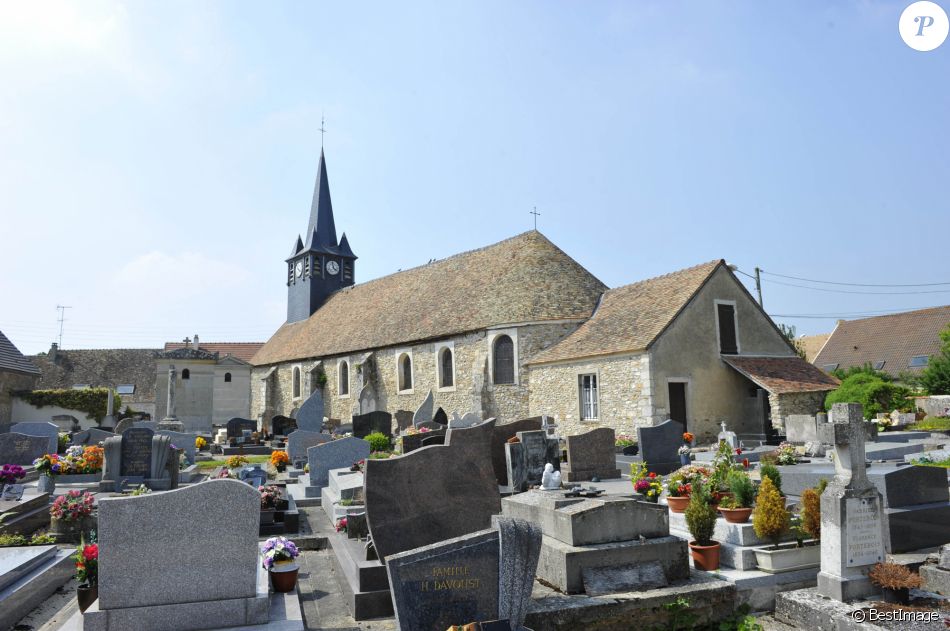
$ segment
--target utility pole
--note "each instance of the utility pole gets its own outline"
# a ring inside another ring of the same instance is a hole
[[[755,278],[759,304],[764,309],[762,294],[760,272],[762,271],[759,267],[755,267]]]
[[[63,324],[65,319],[65,310],[73,307],[69,306],[56,305],[58,310],[60,314],[58,319],[59,327],[58,348],[62,349]]]

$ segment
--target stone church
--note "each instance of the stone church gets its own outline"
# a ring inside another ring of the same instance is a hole
[[[267,428],[273,415],[292,415],[316,388],[322,388],[326,416],[348,422],[352,415],[373,410],[414,411],[432,391],[436,405],[449,414],[476,411],[504,422],[542,414],[554,415],[566,434],[608,425],[621,434],[674,417],[700,436],[713,437],[722,421],[749,438],[763,436],[788,413],[813,412],[836,381],[802,360],[722,259],[612,290],[535,229],[488,246],[356,285],[356,257],[344,233],[338,241],[329,188],[325,156],[321,153],[306,238],[297,237],[286,263],[287,320],[251,359],[251,414]]]

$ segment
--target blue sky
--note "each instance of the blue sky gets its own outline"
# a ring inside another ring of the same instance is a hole
[[[25,353],[46,350],[57,335],[57,304],[68,305],[64,347],[152,347],[198,333],[206,341],[264,341],[285,319],[285,258],[306,224],[319,150],[321,114],[327,117],[326,151],[337,226],[358,254],[357,279],[366,280],[497,241],[531,228],[530,208],[539,207],[541,231],[611,287],[721,257],[751,273],[753,268],[811,279],[864,283],[949,283],[945,249],[950,226],[947,197],[950,42],[930,53],[915,52],[902,43],[896,26],[905,2],[704,3],[632,2],[303,3],[86,1],[0,4],[0,210],[1,328]],[[764,276],[765,308],[772,314],[824,314],[828,319],[778,317],[804,333],[831,331],[835,316],[949,304],[950,287],[873,289],[822,286],[853,291],[941,291],[900,295],[829,293],[776,284],[797,281]]]

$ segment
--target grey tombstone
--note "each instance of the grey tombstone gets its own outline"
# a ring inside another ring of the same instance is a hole
[[[244,430],[249,430],[252,432],[258,431],[258,426],[257,421],[235,417],[229,420],[226,425],[226,429],[228,438],[233,438],[242,437]]]
[[[321,488],[327,486],[329,479],[329,470],[348,467],[357,462],[368,458],[371,451],[369,443],[365,440],[353,437],[347,437],[307,448],[307,454],[309,469],[310,485]]]
[[[131,417],[126,417],[119,420],[115,427],[115,434],[119,435],[127,429],[134,426],[134,419]]]
[[[280,415],[272,417],[271,424],[271,430],[273,435],[278,436],[287,436],[296,429],[298,429],[296,419]]]
[[[309,431],[298,429],[289,434],[287,440],[287,453],[292,465],[302,467],[306,462],[308,457],[307,452],[310,447],[328,442],[333,440],[332,435],[326,433]]]
[[[266,485],[267,481],[267,473],[261,468],[259,464],[254,464],[256,465],[243,467],[239,470],[238,475],[239,480],[248,484],[249,484],[255,488]]]
[[[510,629],[521,630],[523,626],[541,546],[541,532],[536,526],[520,520],[498,518],[496,528],[487,529],[389,556],[386,560],[398,628],[424,631],[444,629],[459,622],[484,622],[503,619],[509,621]]]
[[[876,590],[867,577],[868,570],[876,563],[884,561],[889,540],[882,496],[868,478],[865,465],[865,443],[866,433],[861,404],[835,403],[832,409],[831,421],[819,427],[819,440],[835,445],[835,476],[821,497],[821,570],[818,575],[817,584],[819,593],[834,600],[847,601],[873,594]]]
[[[151,429],[134,427],[125,431],[121,436],[121,456],[119,473],[124,478],[141,478],[144,482],[145,478],[151,477],[152,441],[154,433]]]
[[[266,588],[258,592],[258,567],[260,563],[258,541],[260,495],[256,490],[235,480],[213,480],[165,493],[156,493],[134,497],[100,498],[98,528],[100,546],[98,600],[85,614],[84,627],[108,631],[134,629],[163,629],[169,631],[264,624],[269,620],[269,601]],[[224,554],[208,554],[209,541]],[[170,575],[169,568],[190,568]]]
[[[477,413],[469,412],[464,415],[460,418],[455,414],[448,424],[449,428],[461,429],[474,426],[482,422],[481,418]]]
[[[511,492],[520,492],[526,490],[530,486],[541,485],[545,464],[551,464],[555,470],[560,470],[560,448],[558,439],[549,438],[546,432],[542,430],[518,432],[519,442],[505,444],[507,475]]]
[[[108,438],[115,437],[115,433],[97,428],[89,428],[91,429],[81,431],[74,434],[71,441],[73,445],[91,446],[96,445],[104,441]]]
[[[501,511],[500,497],[491,464],[490,449],[494,420],[489,420],[475,427],[451,431],[451,437],[445,444],[425,447],[404,455],[383,460],[367,460],[364,469],[366,513],[374,543],[381,559],[393,554],[483,529],[491,524],[491,516]]]
[[[54,454],[58,452],[58,438],[59,430],[58,426],[50,422],[22,422],[11,425],[10,432],[34,436],[43,436],[47,438],[47,453]]]
[[[804,444],[818,442],[818,422],[816,417],[811,415],[790,415],[785,418],[786,439],[789,443],[796,444]]]
[[[509,485],[506,457],[506,444],[508,440],[516,436],[518,432],[538,430],[542,429],[542,417],[538,416],[502,424],[496,424],[493,430],[491,442],[491,456],[493,469],[499,485],[504,486]]]
[[[127,482],[131,484],[144,484],[152,490],[166,490],[177,487],[178,475],[177,450],[171,450],[171,442],[168,436],[156,435],[148,428],[132,427],[119,436],[107,438],[104,442],[104,460],[102,477],[99,488],[102,492],[117,491]]]
[[[643,462],[647,463],[650,471],[662,475],[672,472],[681,466],[678,450],[683,443],[684,426],[678,422],[671,420],[667,420],[654,427],[638,427],[637,430],[640,455]]]
[[[423,402],[415,412],[412,419],[412,424],[418,428],[423,424],[432,422],[434,413],[434,400],[432,391],[430,389],[427,395]]]
[[[375,411],[352,417],[353,437],[363,438],[369,434],[377,432],[382,433],[391,439],[392,435],[392,415],[384,411]]]
[[[197,450],[195,443],[196,435],[194,434],[178,432],[167,430],[160,430],[155,433],[161,435],[168,436],[172,445],[179,449],[184,450],[186,459],[189,464],[194,464]]]
[[[318,432],[322,430],[324,419],[324,403],[322,391],[318,386],[302,405],[296,416],[297,425],[298,429],[307,431]]]
[[[377,404],[375,394],[371,386],[367,384],[360,390],[358,400],[359,414],[367,414],[377,410]]]
[[[43,436],[28,435],[12,432],[0,433],[0,464],[32,465],[34,460],[48,453],[48,439]]]
[[[566,482],[588,481],[596,477],[600,479],[613,479],[622,477],[616,463],[615,433],[612,428],[598,428],[582,434],[566,437],[567,453],[567,462],[561,469]]]
[[[401,434],[409,428],[413,426],[413,412],[406,410],[397,410],[394,414],[397,426],[397,431]]]

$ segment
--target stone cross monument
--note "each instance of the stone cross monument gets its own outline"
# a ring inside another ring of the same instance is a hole
[[[867,577],[868,570],[876,563],[884,561],[889,540],[887,520],[883,507],[882,495],[869,480],[865,468],[865,423],[861,404],[836,403],[832,409],[830,422],[818,426],[819,438],[823,443],[834,445],[835,476],[821,497],[821,568],[817,581],[818,591],[824,596],[841,601],[847,601],[871,595],[877,591]]]
[[[177,373],[174,365],[170,365],[168,372],[167,401],[166,415],[163,421],[177,421],[176,410],[176,395],[175,388]]]

